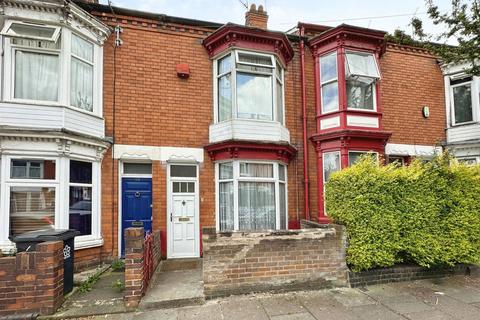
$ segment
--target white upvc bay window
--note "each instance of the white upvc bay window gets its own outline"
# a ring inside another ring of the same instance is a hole
[[[278,60],[274,55],[240,50],[234,50],[214,60],[215,88],[215,122],[225,121],[234,118],[253,120],[274,121],[284,124],[284,73],[283,68]]]
[[[53,229],[73,229],[79,231],[80,235],[75,238],[76,248],[82,248],[96,246],[103,244],[101,235],[100,198],[100,185],[101,181],[100,162],[77,158],[41,156],[36,156],[20,154],[16,155],[4,155],[1,160],[0,214],[0,242],[3,247],[7,246],[9,238],[30,231]]]
[[[288,218],[287,201],[287,179],[286,166],[276,162],[268,162],[240,160],[236,161],[216,163],[217,189],[217,229],[221,231],[264,230],[287,229]]]
[[[100,45],[79,31],[75,31],[69,28],[38,23],[9,20],[5,24],[1,33],[4,40],[4,58],[3,101],[28,104],[65,106],[102,117],[101,103],[102,63],[102,49]]]

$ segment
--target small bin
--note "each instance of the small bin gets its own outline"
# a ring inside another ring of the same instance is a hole
[[[16,245],[18,252],[25,252],[36,251],[36,245],[43,242],[52,241],[63,241],[64,271],[64,294],[71,292],[73,288],[74,251],[74,238],[81,233],[75,230],[57,229],[48,229],[46,230],[34,231],[21,234],[10,238]]]

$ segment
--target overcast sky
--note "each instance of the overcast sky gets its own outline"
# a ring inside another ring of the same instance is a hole
[[[346,23],[391,32],[398,28],[402,29],[410,33],[412,28],[408,25],[415,13],[427,22],[425,0],[328,0],[224,0],[220,1],[206,0],[111,0],[113,5],[132,9],[175,16],[222,23],[231,22],[243,24],[246,9],[241,2],[255,3],[264,5],[269,16],[269,29],[285,31],[296,25],[298,21],[336,26],[342,23]],[[442,8],[448,9],[451,0],[433,0]],[[430,32],[439,31],[432,23],[425,23],[425,29]],[[100,0],[101,3],[107,3],[107,0]]]

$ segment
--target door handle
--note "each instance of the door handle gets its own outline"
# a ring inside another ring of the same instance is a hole
[[[173,213],[170,213],[170,220],[172,223],[173,219]]]

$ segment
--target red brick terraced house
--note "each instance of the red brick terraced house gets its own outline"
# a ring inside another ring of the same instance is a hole
[[[2,87],[0,122],[1,183],[0,188],[1,249],[12,248],[9,235],[46,226],[81,230],[82,235],[77,238],[76,267],[80,269],[123,256],[123,230],[134,225],[161,231],[163,254],[168,258],[200,257],[202,253],[201,228],[216,226],[218,231],[274,230],[299,227],[300,218],[329,223],[324,207],[323,189],[331,173],[351,165],[362,153],[374,153],[390,161],[408,162],[412,156],[431,158],[445,139],[444,79],[436,58],[423,49],[389,43],[384,40],[385,32],[346,25],[331,27],[301,23],[289,33],[268,30],[268,16],[262,7],[253,7],[247,12],[245,25],[221,24],[111,7],[90,1],[40,1],[18,0],[2,2]],[[23,78],[29,73],[37,82]]]

